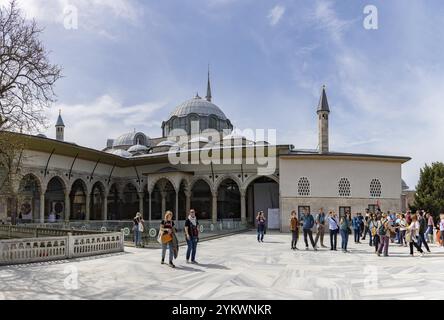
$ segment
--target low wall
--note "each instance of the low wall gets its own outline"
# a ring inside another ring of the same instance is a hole
[[[109,233],[82,235],[76,235],[69,233],[65,236],[60,236],[37,238],[2,240],[0,242],[0,265],[6,265],[31,263],[68,259],[120,252],[124,252],[124,237],[122,232],[116,232],[114,233]]]

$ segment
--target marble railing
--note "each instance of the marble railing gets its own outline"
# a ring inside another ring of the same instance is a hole
[[[68,259],[112,253],[120,252],[124,252],[124,237],[122,232],[108,233],[85,235],[74,235],[70,233],[65,236],[38,238],[4,240],[0,241],[0,265],[6,265],[41,262]]]
[[[48,228],[25,226],[0,225],[0,238],[14,239],[15,238],[30,238],[49,237],[66,236],[69,232],[73,235],[84,235],[95,234],[100,233],[100,231],[84,230],[57,229],[52,228]]]

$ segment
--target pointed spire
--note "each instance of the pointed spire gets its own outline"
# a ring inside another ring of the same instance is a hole
[[[326,112],[330,112],[329,106],[326,93],[326,86],[324,85],[323,84],[322,91],[318,107],[317,112],[322,112],[320,111]]]
[[[61,109],[59,109],[59,115],[56,123],[56,127],[65,127],[63,120],[61,116]]]
[[[197,91],[195,98],[196,99],[201,99],[201,98],[198,93]]]
[[[207,89],[207,93],[206,100],[210,102],[212,101],[211,85],[210,80],[210,65],[208,65],[208,78]]]

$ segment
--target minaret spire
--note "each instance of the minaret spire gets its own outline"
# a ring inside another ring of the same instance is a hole
[[[212,101],[211,85],[210,80],[210,65],[208,65],[208,76],[207,93],[206,100],[210,102]]]
[[[59,115],[55,126],[56,128],[56,140],[63,141],[64,141],[64,130],[65,126],[61,115],[61,111],[59,108]]]
[[[329,151],[329,119],[330,109],[327,98],[326,89],[325,84],[322,88],[321,95],[319,103],[317,110],[318,117],[319,137],[319,153],[323,154],[327,154]]]

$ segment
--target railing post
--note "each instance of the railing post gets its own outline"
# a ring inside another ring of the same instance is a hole
[[[74,238],[72,234],[73,233],[68,233],[67,240],[67,253],[68,259],[70,259],[74,257]]]
[[[124,246],[125,236],[124,229],[122,229],[121,232],[122,235],[121,240],[121,250],[124,251]]]

